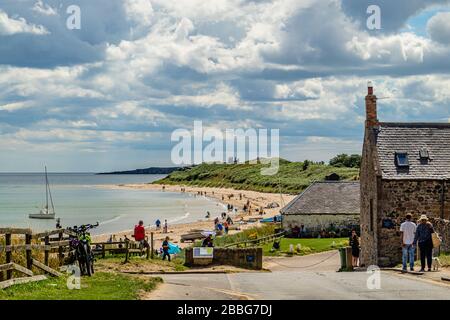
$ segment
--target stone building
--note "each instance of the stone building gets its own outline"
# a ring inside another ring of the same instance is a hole
[[[448,231],[448,220],[450,216],[450,123],[395,123],[379,122],[377,118],[377,99],[373,92],[373,87],[369,83],[368,94],[365,99],[366,103],[366,112],[365,131],[360,175],[361,195],[361,264],[366,266],[370,265],[391,266],[401,261],[401,240],[399,227],[407,213],[412,213],[414,221],[423,213],[435,221],[439,221],[438,228]]]
[[[283,208],[281,209],[282,223],[282,227],[287,230],[304,225],[307,233],[317,233],[323,230],[327,230],[334,229],[337,233],[341,233],[347,236],[349,231],[353,228],[359,226],[360,204],[360,189],[359,182],[322,181],[324,182],[314,182],[306,189]]]

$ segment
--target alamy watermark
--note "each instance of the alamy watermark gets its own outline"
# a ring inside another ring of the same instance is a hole
[[[367,277],[366,285],[369,290],[380,290],[381,288],[381,272],[379,267],[375,265],[372,265],[367,268],[367,274],[369,274],[368,279]]]
[[[192,132],[186,129],[178,129],[173,132],[171,136],[171,142],[179,142],[172,148],[171,155],[171,159],[174,164],[179,165],[189,165],[205,163],[241,163],[248,162],[251,164],[263,163],[269,166],[261,169],[261,175],[273,175],[277,174],[279,167],[279,129],[270,129],[270,136],[268,129],[256,129],[252,128],[242,129],[226,129],[223,131],[216,128],[208,128],[204,129],[202,121],[194,121],[194,127]]]
[[[68,289],[71,290],[80,290],[81,288],[81,271],[80,269],[77,265],[73,264],[72,265],[64,266],[59,270],[64,271],[70,275],[67,279],[66,284]]]
[[[66,27],[70,30],[80,30],[81,28],[81,9],[79,6],[75,5],[71,5],[67,7],[66,13],[69,15],[66,21]]]
[[[381,28],[381,8],[377,5],[370,5],[367,9],[367,14],[371,15],[367,18],[366,25],[369,30],[380,30]]]

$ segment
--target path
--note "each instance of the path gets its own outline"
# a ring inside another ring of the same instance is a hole
[[[364,272],[335,272],[339,264],[339,255],[327,252],[321,254],[299,257],[270,259],[267,264],[271,267],[273,272],[254,272],[230,274],[190,275],[162,275],[165,283],[157,290],[149,294],[146,298],[151,299],[200,300],[217,299],[221,300],[258,299],[271,299],[275,300],[286,299],[423,299],[450,299],[450,286],[443,285],[400,276],[391,272],[381,272],[381,290],[371,290],[367,288],[367,280],[369,275]]]

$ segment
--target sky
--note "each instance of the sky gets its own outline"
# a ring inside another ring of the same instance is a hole
[[[172,132],[178,129],[192,130],[195,121],[203,121],[203,127],[221,129],[280,129],[280,156],[290,160],[327,161],[338,153],[361,153],[364,121],[364,98],[369,80],[373,82],[378,98],[378,117],[382,121],[450,122],[450,0],[265,0],[259,1],[237,0],[0,0],[0,172],[37,172],[47,165],[52,172],[91,172],[140,168],[152,166],[171,166]],[[380,7],[381,30],[369,30],[367,9],[372,4]],[[80,7],[80,29],[68,29],[67,21],[71,14],[66,11],[72,4]]]

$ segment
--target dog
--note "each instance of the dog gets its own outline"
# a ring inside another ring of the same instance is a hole
[[[432,260],[432,270],[435,271],[439,271],[439,268],[443,266],[442,265],[438,257],[433,257]]]

